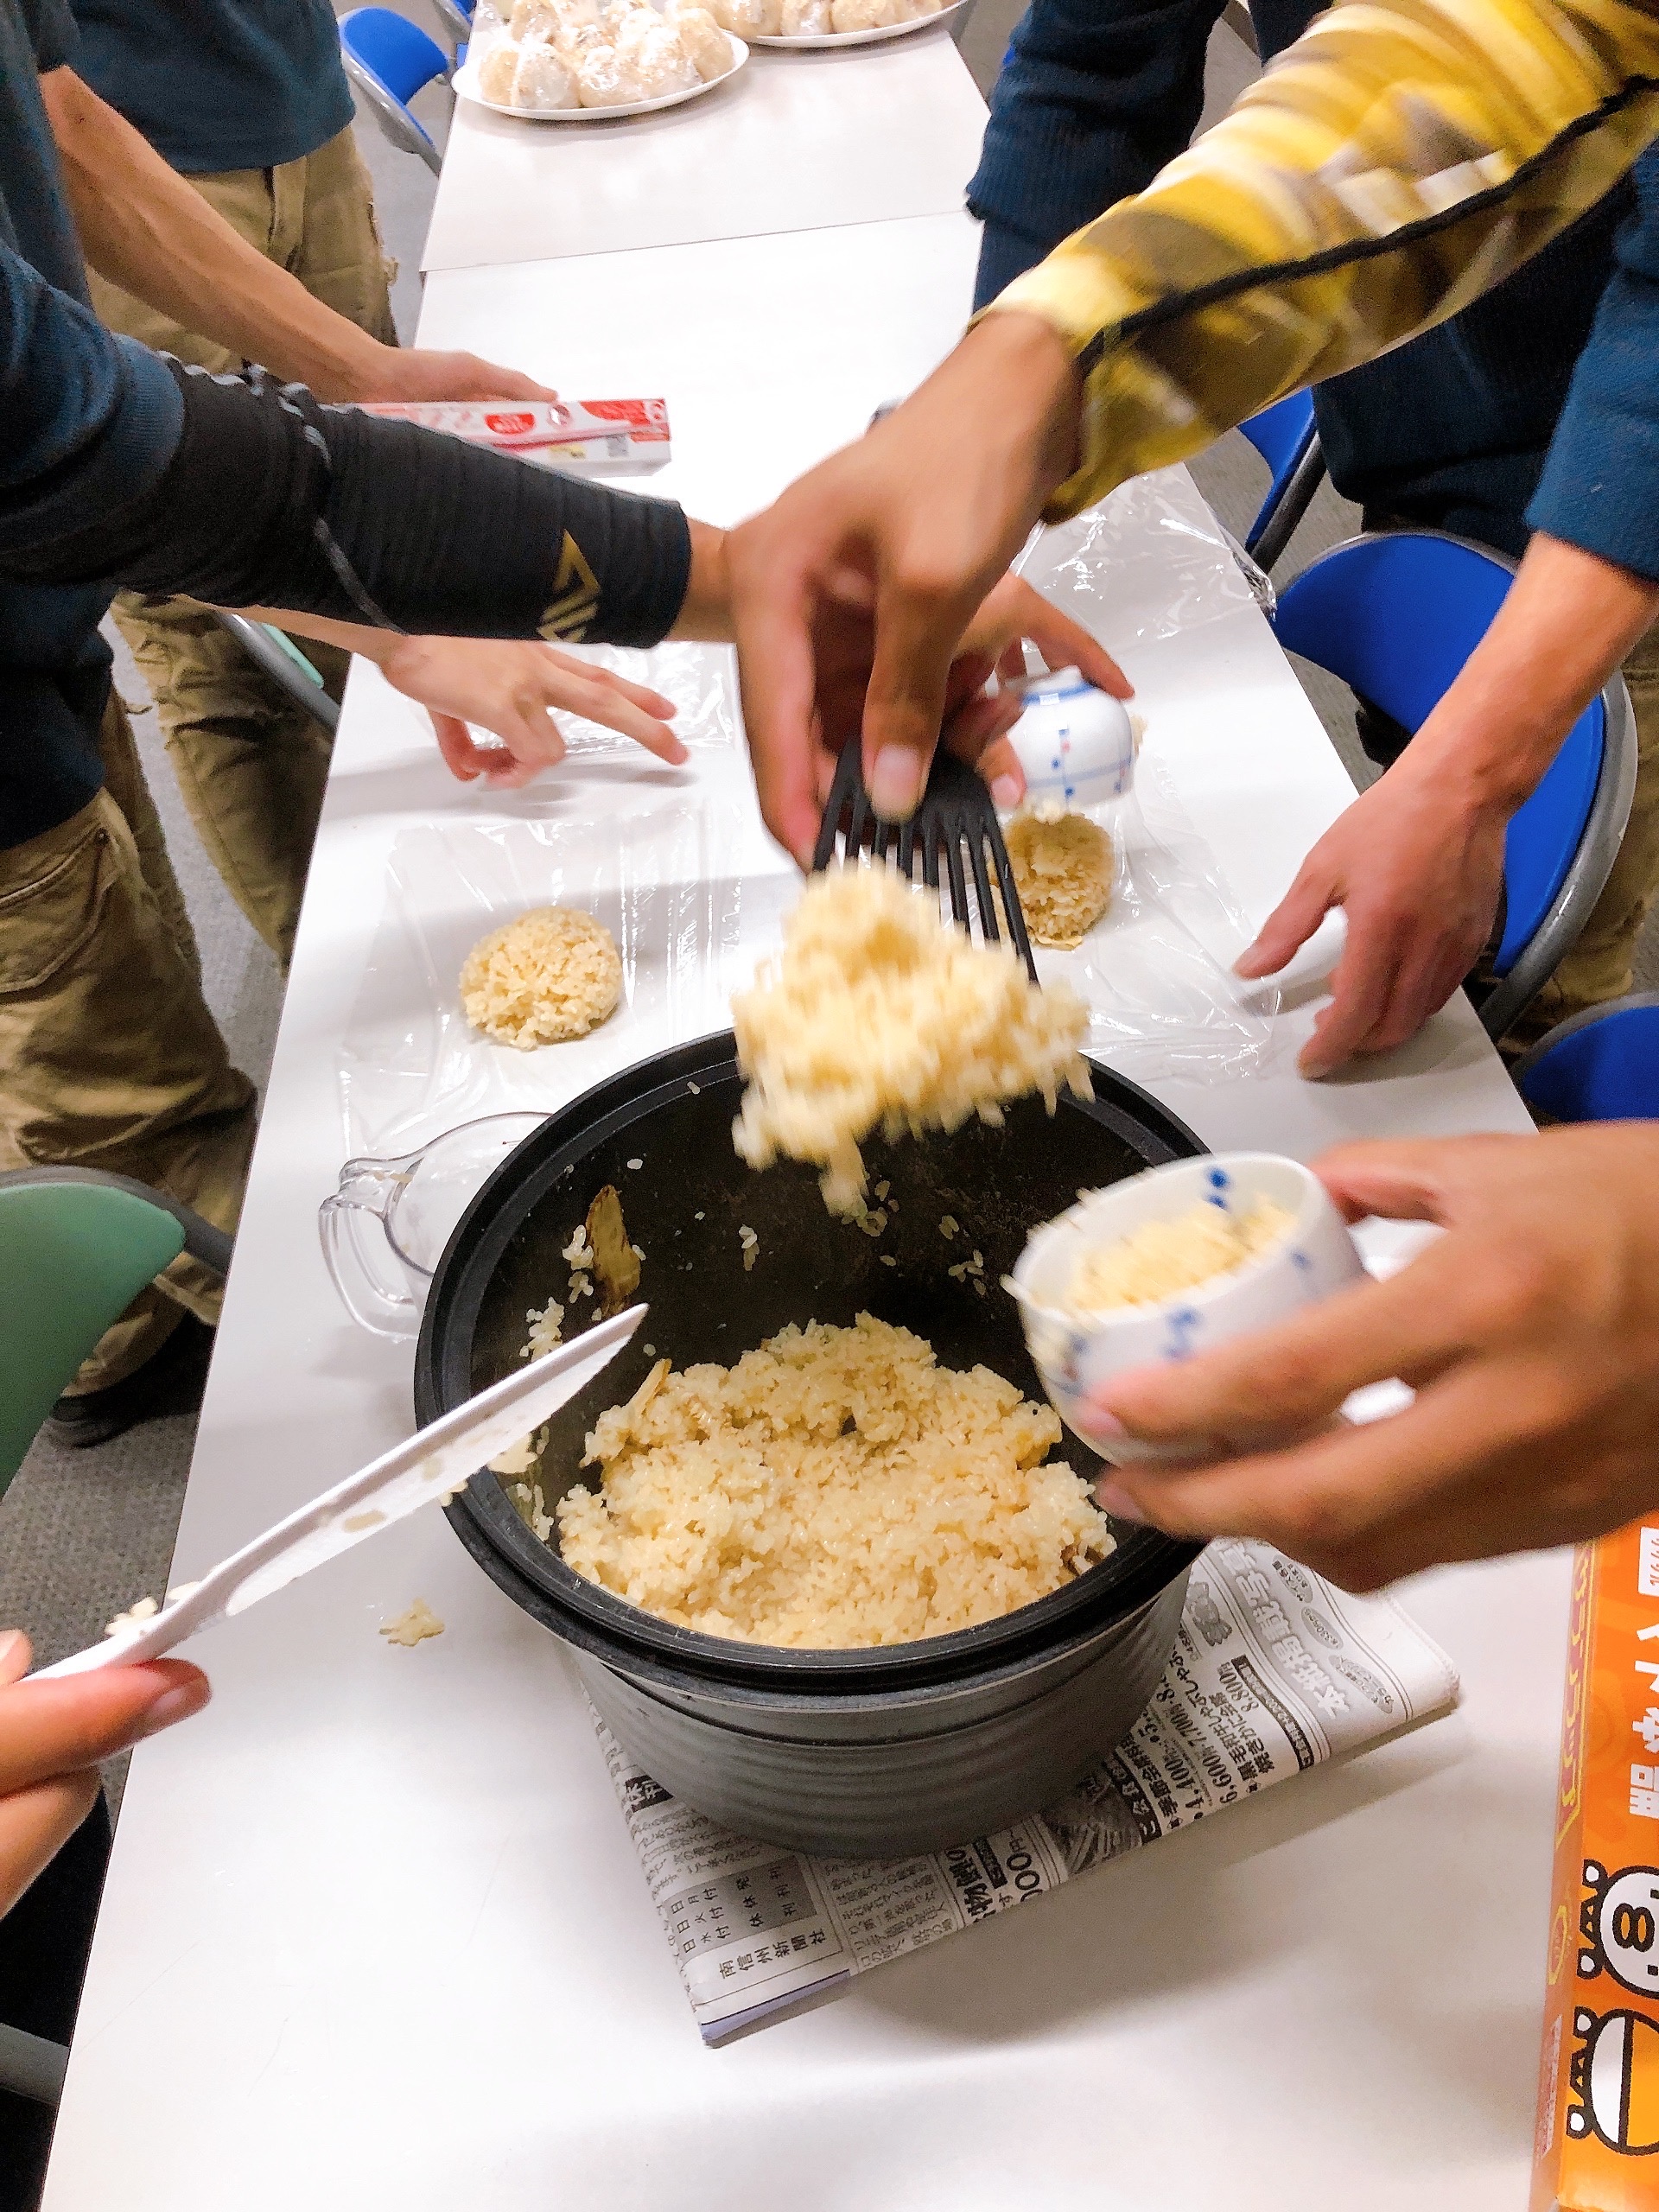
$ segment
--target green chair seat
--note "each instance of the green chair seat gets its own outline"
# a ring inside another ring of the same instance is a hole
[[[125,1179],[69,1169],[38,1169],[0,1177],[0,1495],[17,1469],[50,1408],[100,1338],[143,1288],[188,1248],[222,1272],[228,1263],[231,1239],[176,1203]]]

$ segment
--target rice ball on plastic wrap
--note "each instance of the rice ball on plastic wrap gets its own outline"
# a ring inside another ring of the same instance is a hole
[[[741,39],[779,35],[782,0],[714,0],[713,11],[719,24]]]
[[[840,33],[891,28],[907,20],[905,0],[832,0],[831,18],[834,30]]]
[[[786,37],[819,36],[829,35],[833,29],[831,0],[783,0],[780,13],[780,35]]]
[[[709,10],[701,6],[690,6],[671,10],[669,17],[701,80],[708,83],[728,73],[733,66],[733,54],[727,38]]]

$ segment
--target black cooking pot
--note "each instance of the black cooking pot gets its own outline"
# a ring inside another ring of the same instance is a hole
[[[871,1185],[890,1185],[889,1225],[878,1239],[827,1213],[812,1168],[786,1162],[758,1174],[737,1159],[730,1135],[742,1083],[729,1032],[682,1046],[624,1071],[554,1116],[502,1161],[459,1222],[435,1272],[416,1351],[415,1403],[423,1424],[518,1366],[530,1308],[567,1300],[563,1249],[600,1188],[616,1185],[632,1241],[645,1253],[640,1294],[652,1309],[632,1344],[553,1421],[538,1476],[548,1509],[578,1481],[586,1435],[600,1412],[632,1395],[657,1357],[728,1364],[791,1321],[849,1325],[861,1310],[925,1336],[945,1366],[985,1365],[1041,1398],[1013,1300],[998,1287],[1032,1230],[1092,1188],[1204,1149],[1192,1133],[1135,1085],[1097,1068],[1092,1103],[1065,1099],[1053,1118],[1033,1099],[1010,1107],[1002,1129],[972,1122],[952,1135],[864,1147]],[[857,1650],[798,1650],[708,1637],[667,1624],[578,1576],[529,1529],[496,1478],[483,1474],[448,1510],[460,1538],[500,1587],[569,1645],[593,1702],[626,1751],[667,1789],[741,1833],[810,1850],[875,1855],[935,1847],[995,1829],[1058,1796],[1127,1732],[1158,1684],[1178,1627],[1186,1573],[1196,1548],[1141,1528],[1120,1528],[1116,1551],[1062,1589],[999,1620],[923,1641]],[[1058,1453],[1091,1478],[1100,1463],[1068,1433]],[[985,1290],[947,1270],[980,1251]],[[566,1334],[597,1314],[587,1302],[566,1314]],[[755,1265],[745,1269],[741,1229],[757,1233]]]

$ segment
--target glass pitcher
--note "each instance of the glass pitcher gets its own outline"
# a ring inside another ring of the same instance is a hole
[[[319,1229],[325,1261],[335,1288],[353,1320],[375,1334],[399,1339],[417,1335],[423,1308],[438,1260],[462,1213],[490,1173],[511,1151],[547,1118],[538,1112],[514,1111],[485,1116],[461,1125],[413,1152],[390,1158],[359,1157],[345,1163],[336,1188],[319,1208]]]

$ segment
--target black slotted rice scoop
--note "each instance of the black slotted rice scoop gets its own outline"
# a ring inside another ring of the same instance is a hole
[[[890,823],[876,817],[862,779],[861,747],[855,739],[842,750],[813,856],[812,872],[823,872],[842,854],[849,860],[866,849],[912,881],[919,850],[924,883],[937,889],[943,872],[948,882],[952,917],[971,936],[976,914],[985,942],[1000,942],[998,898],[1009,942],[1034,983],[1038,979],[1031,943],[994,803],[978,772],[942,747],[936,753],[926,786],[915,814],[901,823]]]

